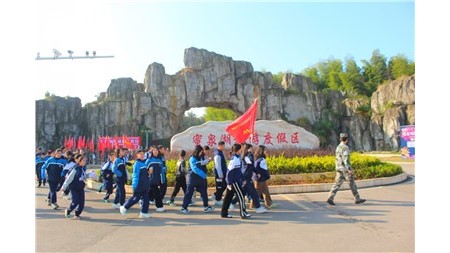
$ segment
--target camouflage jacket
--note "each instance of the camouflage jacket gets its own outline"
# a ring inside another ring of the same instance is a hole
[[[336,152],[335,167],[337,171],[346,171],[350,169],[351,169],[350,158],[350,152],[349,148],[345,143],[341,142],[336,148]]]

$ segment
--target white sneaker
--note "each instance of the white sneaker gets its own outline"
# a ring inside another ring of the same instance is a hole
[[[260,206],[260,207],[255,209],[256,213],[264,213],[268,211],[267,209],[262,206]]]
[[[211,212],[214,210],[214,207],[208,206],[204,208],[204,212],[206,213]]]
[[[232,204],[230,204],[229,209],[230,210],[237,210],[235,206]]]
[[[149,201],[149,205],[154,205],[155,203],[155,201]]]
[[[112,207],[114,209],[120,209],[120,205],[118,204],[114,204],[113,202]]]
[[[156,208],[156,212],[163,212],[166,210],[162,207],[160,208]]]
[[[139,218],[150,218],[150,214],[148,213],[144,213],[140,212]]]
[[[214,201],[214,205],[218,206],[222,206],[223,204],[223,202],[221,201]]]
[[[127,211],[127,210],[124,206],[120,206],[119,210],[120,208],[120,212],[122,215],[126,215]]]

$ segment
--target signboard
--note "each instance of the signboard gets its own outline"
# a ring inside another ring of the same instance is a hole
[[[255,146],[264,145],[270,149],[291,148],[315,149],[319,147],[319,141],[318,137],[301,127],[290,124],[282,120],[260,120],[255,122],[255,129],[256,133],[245,141]],[[236,141],[229,133],[225,131],[226,128],[232,121],[225,121],[221,122],[213,121],[209,121],[199,126],[191,127],[185,131],[172,137],[171,142],[171,150],[192,150],[196,144],[197,145],[215,147],[217,146],[219,141],[225,142],[225,147],[230,148]]]
[[[400,126],[400,141],[401,153],[402,157],[407,158],[415,158],[415,125],[408,125],[404,126]]]

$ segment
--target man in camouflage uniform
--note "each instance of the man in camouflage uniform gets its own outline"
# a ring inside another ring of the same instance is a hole
[[[345,180],[348,180],[350,188],[355,199],[355,203],[358,204],[364,203],[367,200],[360,198],[354,178],[354,173],[351,167],[350,160],[350,151],[347,145],[348,141],[348,135],[345,133],[340,133],[340,144],[336,147],[336,153],[335,166],[337,174],[336,175],[335,183],[331,189],[329,195],[327,202],[330,205],[335,205],[334,198],[337,192]]]

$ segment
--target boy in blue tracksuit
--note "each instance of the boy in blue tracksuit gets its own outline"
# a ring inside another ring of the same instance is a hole
[[[124,162],[125,149],[121,148],[116,148],[115,153],[116,158],[113,164],[112,170],[113,172],[116,176],[116,192],[114,202],[112,206],[114,207],[112,208],[118,209],[124,204],[125,200],[125,185],[127,181],[126,163]]]
[[[210,212],[214,210],[208,203],[208,198],[206,189],[207,185],[207,176],[206,165],[210,160],[202,160],[201,158],[204,153],[203,146],[197,145],[194,150],[189,160],[190,167],[188,171],[187,182],[187,190],[185,195],[183,199],[183,203],[180,212],[185,214],[189,214],[188,206],[191,201],[194,190],[200,192],[202,200],[203,200],[204,212]]]
[[[41,169],[44,164],[46,161],[46,155],[43,151],[36,156],[35,163],[36,167],[35,168],[36,175],[36,179],[38,183],[38,186],[36,187],[40,187],[43,182],[44,187],[46,183],[46,179],[42,177]]]
[[[244,197],[242,193],[242,181],[243,175],[241,170],[242,166],[241,154],[243,149],[242,149],[240,144],[235,143],[232,147],[232,152],[233,156],[228,166],[228,170],[226,178],[227,186],[227,191],[223,203],[221,213],[221,218],[233,218],[229,213],[228,215],[228,210],[232,200],[233,196],[237,194],[240,208],[240,215],[242,219],[245,219],[251,217],[251,215],[247,213],[244,200]]]
[[[85,192],[84,192],[86,176],[86,164],[87,158],[83,155],[81,155],[76,157],[76,165],[71,171],[68,175],[64,182],[62,186],[62,192],[70,188],[70,192],[72,196],[72,201],[68,208],[65,211],[65,217],[70,219],[70,214],[74,209],[75,213],[74,219],[80,219],[80,215],[84,209],[85,201]]]
[[[55,210],[59,207],[57,203],[57,196],[58,186],[62,180],[61,174],[63,169],[67,162],[67,160],[62,157],[62,153],[60,149],[56,149],[54,157],[49,158],[44,164],[41,169],[42,173],[42,178],[46,178],[49,185],[49,191],[48,196],[46,200],[49,206],[51,205]]]
[[[112,193],[113,189],[113,176],[114,174],[112,170],[113,164],[115,160],[115,154],[110,152],[108,160],[104,163],[101,169],[101,173],[103,181],[103,187],[106,189],[106,193],[103,199],[105,203],[109,202],[109,198]]]
[[[120,214],[125,215],[128,209],[138,202],[142,198],[143,202],[142,203],[140,215],[141,218],[149,218],[150,216],[148,212],[149,206],[149,194],[148,194],[150,187],[150,183],[147,164],[144,158],[144,150],[137,150],[137,158],[133,166],[132,179],[133,196],[122,206],[120,208]]]
[[[163,207],[162,196],[161,192],[162,190],[162,186],[166,181],[166,177],[165,172],[163,168],[163,163],[158,149],[154,148],[152,151],[152,156],[146,162],[148,168],[150,181],[150,186],[149,199],[151,195],[154,198],[157,212],[164,212],[165,210]]]

